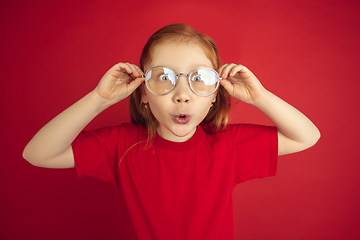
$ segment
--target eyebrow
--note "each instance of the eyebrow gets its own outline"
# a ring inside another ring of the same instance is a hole
[[[195,69],[204,67],[205,68],[209,68],[207,65],[203,64],[193,64],[195,65],[191,65],[190,68],[187,73],[193,71]],[[178,73],[178,72],[174,70],[176,69],[171,66],[167,65],[157,65],[150,68],[159,67],[166,67],[172,69],[176,72]],[[210,68],[213,69],[211,66]]]
[[[200,67],[204,67],[209,68],[207,65],[203,64],[196,64],[191,66],[192,68],[190,69],[195,69]],[[210,68],[212,68],[211,66]]]

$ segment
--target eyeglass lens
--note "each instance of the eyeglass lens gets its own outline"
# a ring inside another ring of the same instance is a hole
[[[145,77],[146,85],[151,92],[155,94],[162,95],[169,93],[175,86],[177,77],[175,72],[171,69],[164,67],[155,67],[148,71]],[[190,87],[194,93],[202,96],[206,96],[212,94],[216,89],[218,85],[218,75],[214,70],[205,68],[200,68],[191,72],[189,77],[189,81]]]

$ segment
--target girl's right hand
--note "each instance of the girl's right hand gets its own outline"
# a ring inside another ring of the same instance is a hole
[[[108,70],[102,78],[97,86],[94,91],[102,100],[105,100],[106,104],[112,105],[124,99],[130,95],[145,79],[141,76],[144,75],[142,70],[134,64],[126,63],[118,63]]]

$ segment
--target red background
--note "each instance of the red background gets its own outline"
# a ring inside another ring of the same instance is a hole
[[[277,176],[265,179],[250,181],[240,185],[234,190],[234,211],[235,239],[308,239],[348,239],[360,239],[360,199],[359,182],[360,178],[359,129],[358,125],[359,113],[358,90],[360,86],[359,64],[360,60],[360,2],[356,0],[323,1],[319,0],[279,1],[254,0],[234,1],[159,1],[112,1],[108,0],[40,1],[2,0],[0,4],[1,112],[0,205],[0,239],[116,239],[119,230],[118,191],[110,185],[90,178],[75,180],[75,169],[60,170],[36,168],[23,160],[21,154],[24,147],[34,134],[49,120],[94,88],[101,77],[112,65],[120,61],[138,63],[141,50],[147,39],[154,31],[165,25],[176,22],[188,23],[196,29],[214,38],[218,45],[223,61],[241,63],[250,68],[258,77],[265,87],[298,108],[313,120],[321,131],[322,137],[316,146],[304,152],[280,157]],[[125,100],[100,114],[86,129],[130,121]],[[235,101],[231,121],[271,124],[258,110]]]

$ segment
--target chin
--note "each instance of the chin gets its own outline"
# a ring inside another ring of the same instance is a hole
[[[183,137],[181,138],[188,136],[189,134],[193,134],[194,129],[196,129],[196,127],[185,127],[187,128],[174,129],[176,130],[172,131],[173,134],[178,137]]]

